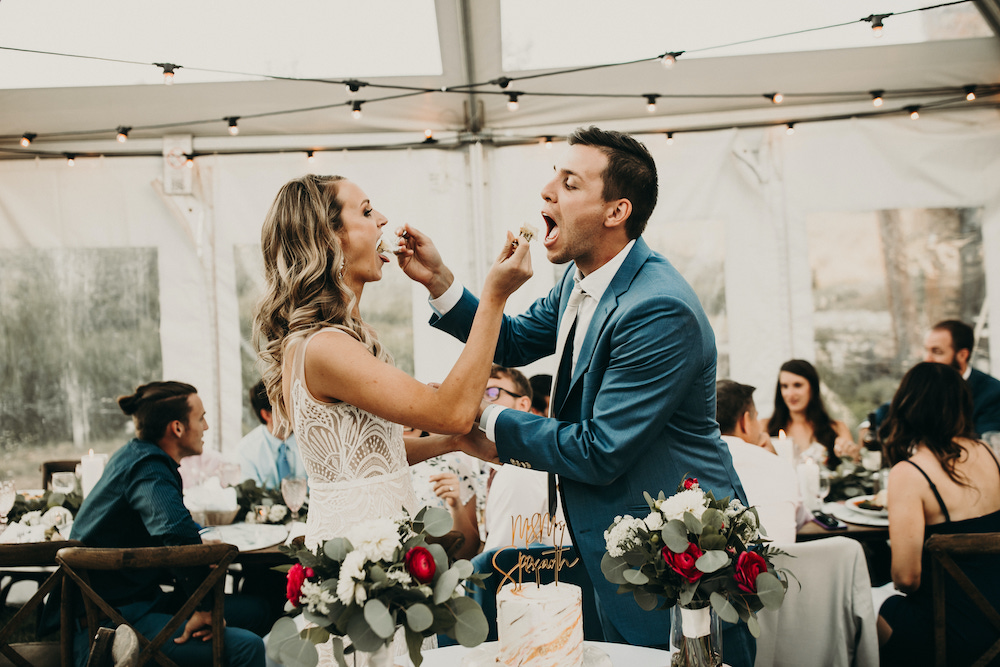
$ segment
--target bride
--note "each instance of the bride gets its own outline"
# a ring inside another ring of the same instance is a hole
[[[262,235],[266,288],[254,316],[254,341],[265,366],[263,376],[277,421],[295,432],[309,479],[310,503],[305,541],[309,549],[359,523],[374,518],[397,518],[404,508],[412,514],[418,509],[407,465],[460,448],[458,437],[472,430],[487,383],[507,297],[532,276],[527,242],[516,243],[511,233],[487,276],[468,341],[450,374],[435,388],[422,383],[396,368],[374,330],[361,319],[360,304],[365,283],[378,281],[389,258],[379,246],[386,217],[372,208],[369,198],[356,184],[338,176],[306,175],[282,186],[265,220]],[[442,436],[403,439],[401,423]],[[334,664],[330,652],[321,650],[321,663]]]

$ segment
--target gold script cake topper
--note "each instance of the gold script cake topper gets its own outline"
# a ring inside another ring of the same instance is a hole
[[[492,562],[495,570],[503,575],[497,587],[497,592],[508,581],[514,584],[514,590],[519,591],[522,586],[524,574],[534,574],[537,586],[541,585],[540,581],[541,571],[552,570],[554,582],[558,586],[559,571],[563,568],[575,566],[579,561],[579,556],[570,562],[563,558],[563,553],[570,548],[562,546],[566,531],[566,523],[554,520],[548,513],[536,513],[529,518],[519,515],[512,517],[511,545],[497,550],[493,557]],[[518,553],[517,562],[508,571],[498,566],[497,559],[502,552],[516,548],[515,544],[522,543],[526,545],[542,541],[547,537],[552,537],[553,549],[542,552],[540,558],[526,553]],[[516,581],[513,575],[516,571]]]

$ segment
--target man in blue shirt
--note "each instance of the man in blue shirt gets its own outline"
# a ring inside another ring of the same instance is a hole
[[[118,402],[124,413],[133,417],[137,436],[112,456],[99,481],[84,501],[74,521],[71,537],[91,547],[120,548],[201,544],[199,528],[184,505],[179,465],[181,458],[202,453],[204,431],[208,429],[204,407],[193,386],[177,382],[154,382],[138,387],[133,395],[119,397]],[[165,573],[153,570],[92,573],[92,586],[147,638],[155,635],[202,581],[206,572],[198,567],[171,572],[176,584],[174,594],[163,593],[159,585]],[[256,599],[230,596],[226,601],[225,651],[228,665],[265,665],[263,635],[269,630],[266,606]],[[211,599],[208,595],[187,622],[161,650],[175,662],[189,667],[212,664],[211,625]],[[75,660],[78,665],[86,664],[89,632],[82,628],[75,636]]]
[[[272,410],[263,381],[259,381],[248,391],[251,405],[261,425],[249,432],[239,443],[239,454],[243,478],[254,480],[258,486],[280,490],[283,477],[306,477],[306,471],[293,433],[283,440],[275,436]]]

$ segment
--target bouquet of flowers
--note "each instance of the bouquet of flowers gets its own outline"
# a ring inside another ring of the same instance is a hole
[[[716,500],[713,494],[701,489],[696,478],[685,478],[675,494],[667,499],[661,491],[656,499],[644,493],[651,512],[645,517],[618,516],[605,533],[607,552],[602,559],[602,571],[607,580],[619,586],[618,593],[632,592],[638,605],[649,612],[657,607],[659,598],[663,599],[661,610],[678,605],[683,609],[712,608],[721,619],[730,622],[745,621],[755,638],[761,633],[755,613],[762,608],[776,609],[781,605],[788,583],[786,570],[776,571],[770,558],[781,551],[767,545],[761,533],[756,508],[746,508],[738,499]]]
[[[394,640],[397,626],[402,625],[410,658],[416,667],[422,663],[421,645],[424,638],[443,632],[469,648],[484,642],[488,632],[487,620],[477,602],[459,592],[459,584],[483,586],[483,575],[474,574],[470,561],[460,560],[449,566],[445,549],[427,538],[442,537],[453,527],[450,512],[439,508],[424,507],[412,520],[405,514],[401,520],[379,519],[355,526],[343,536],[325,541],[314,550],[281,548],[299,561],[287,571],[287,609],[303,614],[310,625],[300,632],[292,618],[281,618],[273,627],[267,648],[271,658],[287,666],[311,667],[319,661],[315,645],[332,640],[334,655],[340,667],[347,667],[345,656],[355,651],[369,653],[382,650]],[[351,640],[345,647],[344,636]]]

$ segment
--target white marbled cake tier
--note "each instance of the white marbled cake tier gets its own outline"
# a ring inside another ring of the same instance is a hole
[[[509,667],[578,667],[583,664],[582,594],[580,587],[567,583],[551,583],[540,587],[534,584],[525,584],[516,592],[514,583],[503,586],[496,597],[499,652],[496,662]]]

